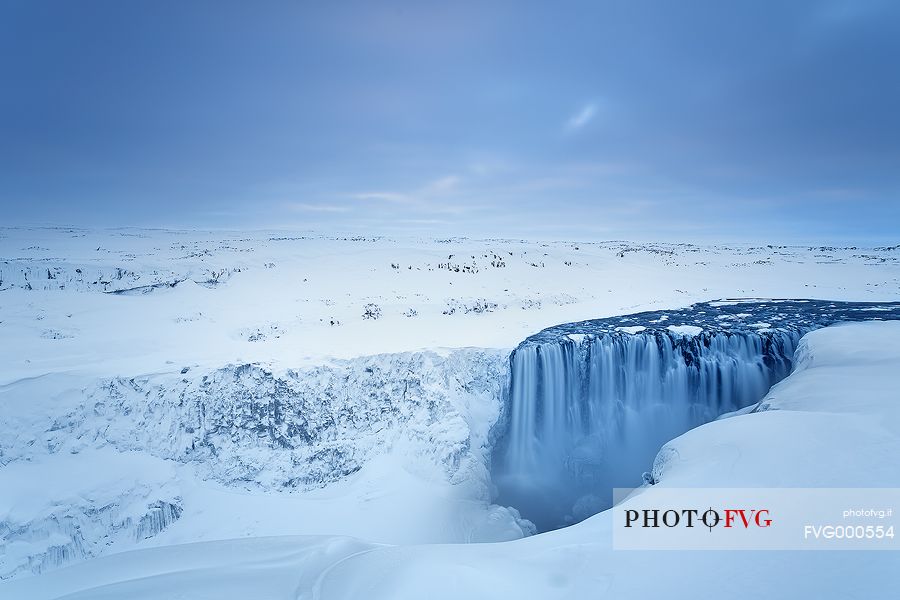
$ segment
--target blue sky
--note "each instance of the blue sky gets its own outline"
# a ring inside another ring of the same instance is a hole
[[[216,228],[285,228],[398,234],[519,236],[536,238],[898,242],[900,221],[900,1],[753,1],[439,2],[240,2],[3,0],[0,4],[0,201],[3,224],[128,225]]]

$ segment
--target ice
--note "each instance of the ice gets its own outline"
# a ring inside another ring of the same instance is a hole
[[[129,548],[160,533],[179,519],[174,538],[189,541],[265,531],[346,531],[382,541],[491,541],[520,537],[532,530],[513,511],[491,506],[488,462],[491,428],[499,416],[509,353],[497,350],[461,349],[441,353],[419,352],[373,356],[278,372],[254,364],[230,365],[207,373],[202,370],[94,380],[71,374],[25,380],[0,388],[0,400],[7,416],[0,434],[0,531],[11,547],[0,559],[0,578],[34,573],[108,552]],[[325,510],[315,491],[331,489],[335,510]],[[352,527],[340,522],[347,510],[366,516]],[[271,519],[253,518],[247,526],[236,523],[257,510],[271,513]],[[339,502],[334,483],[356,478]],[[391,524],[395,509],[404,511],[407,526]],[[308,513],[306,520],[283,516],[301,509]],[[205,505],[219,506],[217,523]],[[379,490],[374,498],[360,488]],[[373,510],[359,510],[360,501]]]
[[[884,260],[863,259],[856,248],[830,248],[828,262],[818,259],[821,249],[602,242],[578,244],[576,261],[572,242],[458,238],[442,240],[284,233],[0,228],[0,520],[2,575],[44,581],[66,563],[89,574],[101,556],[121,556],[123,572],[141,573],[122,552],[191,542],[300,533],[348,535],[395,545],[511,540],[534,532],[514,507],[497,505],[491,470],[492,450],[507,431],[509,354],[524,339],[559,322],[574,325],[560,334],[580,350],[610,335],[645,337],[649,330],[687,323],[709,330],[697,307],[659,312],[718,297],[728,326],[745,330],[750,323],[771,323],[771,335],[799,316],[790,302],[763,301],[779,310],[750,315],[745,297],[827,297],[842,300],[895,300],[900,291],[897,248],[865,249]],[[564,508],[576,521],[604,507],[600,495],[585,492]],[[459,586],[476,585],[464,575],[483,560],[508,561],[505,549],[499,557],[478,556],[460,567]],[[610,330],[595,331],[577,323],[611,314]],[[538,569],[520,585],[540,590],[547,571]],[[440,562],[422,566],[422,574],[456,571]],[[894,307],[869,307],[888,320]],[[407,582],[411,594],[428,582]],[[259,561],[271,556],[261,540]]]
[[[0,596],[38,600],[62,597],[147,599],[165,597],[175,589],[182,598],[318,598],[322,600],[504,598],[555,600],[604,596],[616,598],[730,598],[748,600],[763,597],[892,599],[894,592],[884,575],[897,569],[895,552],[784,551],[780,552],[673,552],[613,550],[609,510],[573,526],[515,541],[495,544],[375,545],[342,537],[271,537],[180,545],[116,554],[36,577],[0,582]],[[890,457],[900,453],[900,406],[896,401],[896,373],[900,365],[900,322],[872,322],[829,327],[810,333],[801,339],[796,370],[765,397],[766,410],[708,423],[670,442],[655,476],[657,483],[644,492],[644,498],[652,497],[656,486],[687,487],[827,486],[900,487],[900,475]]]
[[[141,453],[121,453],[105,449],[43,456],[27,462],[17,461],[0,468],[0,535],[4,543],[4,552],[0,553],[0,578],[41,572],[103,553],[111,546],[133,547],[136,543],[156,535],[179,519],[183,509],[179,489],[174,480],[175,466]]]

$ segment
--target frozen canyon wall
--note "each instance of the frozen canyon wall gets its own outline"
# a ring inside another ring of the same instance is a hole
[[[187,465],[202,479],[253,492],[283,493],[325,486],[354,473],[378,455],[391,451],[407,458],[403,467],[422,478],[471,486],[473,497],[489,500],[489,430],[499,416],[501,392],[507,378],[508,350],[461,349],[445,353],[418,352],[372,356],[277,373],[255,364],[232,365],[206,373],[192,371],[86,381],[73,376],[55,375],[14,383],[0,389],[4,418],[0,432],[0,480],[23,490],[20,502],[13,493],[0,496],[0,578],[32,573],[107,552],[155,535],[181,516],[181,501],[174,466]],[[117,473],[96,486],[87,482],[97,474],[88,472],[77,478],[65,478],[90,464]],[[33,481],[38,466],[50,462],[69,465],[54,471],[55,484]],[[122,464],[121,457],[147,457],[145,463],[136,463]],[[35,507],[34,497],[47,500]],[[30,500],[24,488],[33,488]]]

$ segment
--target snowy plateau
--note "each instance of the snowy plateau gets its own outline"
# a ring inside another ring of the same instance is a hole
[[[897,552],[631,552],[613,550],[608,487],[740,487],[900,487],[900,247],[823,247],[360,237],[304,233],[0,228],[0,599],[72,598],[371,599],[384,598],[896,598]]]

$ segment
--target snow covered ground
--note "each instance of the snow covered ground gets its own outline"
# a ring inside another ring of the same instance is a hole
[[[894,598],[897,592],[892,578],[900,564],[900,557],[892,551],[666,552],[613,550],[609,510],[571,527],[507,543],[440,545],[378,545],[341,537],[276,537],[182,545],[116,554],[36,577],[0,583],[0,593],[11,598],[143,598],[423,598],[650,598],[722,597],[727,598]],[[655,472],[658,487],[833,486],[900,487],[900,475],[893,460],[900,451],[900,413],[896,395],[900,350],[895,342],[900,332],[899,322],[874,322],[835,326],[810,333],[802,340],[796,372],[772,390],[758,411],[715,421],[693,430],[668,444]],[[655,493],[655,487],[644,492],[644,498]]]
[[[0,228],[0,579],[0,597],[51,597],[90,588],[84,597],[159,597],[172,584],[182,593],[218,597],[417,597],[506,591],[526,597],[563,597],[583,591],[617,590],[616,598],[653,592],[639,571],[647,556],[611,551],[606,513],[564,530],[497,545],[415,545],[514,540],[534,531],[513,508],[492,505],[489,459],[504,401],[509,354],[520,341],[548,326],[721,298],[768,297],[892,302],[900,298],[900,249],[551,242],[511,240],[347,238],[309,234]],[[832,418],[815,407],[868,367],[874,374],[858,387],[887,381],[898,357],[886,351],[864,366],[865,353],[898,332],[892,323],[838,328],[812,334],[804,369],[773,390],[766,404],[788,408],[713,422],[673,441],[683,462],[660,462],[659,485],[774,485],[791,480],[803,485],[863,485],[877,477],[896,486],[888,458],[852,477],[877,414],[890,432],[877,448],[891,453],[898,415],[886,412],[885,388],[843,404],[854,418]],[[650,562],[663,590],[704,583],[720,590],[735,573],[688,573],[688,559],[667,557]],[[837,558],[798,555],[788,561],[802,578],[829,564],[821,589],[831,589],[843,569]],[[765,446],[724,476],[714,458],[722,440]],[[825,442],[846,433],[855,451],[838,456]],[[766,555],[753,556],[753,563],[785,575],[789,567]],[[824,356],[860,361],[849,369],[817,368]],[[785,463],[774,480],[756,471],[778,457]],[[840,464],[828,477],[802,461]],[[880,556],[858,566],[870,574],[890,559]],[[722,558],[697,556],[702,572]],[[848,348],[828,340],[841,334],[854,337]]]
[[[556,324],[730,297],[780,297],[867,301],[896,300],[900,292],[900,248],[817,248],[770,246],[700,246],[677,244],[534,242],[515,240],[344,238],[276,232],[195,232],[127,229],[102,231],[0,228],[0,336],[16,342],[0,347],[0,384],[53,372],[74,371],[103,375],[166,372],[188,367],[216,368],[228,363],[265,362],[288,369],[328,359],[448,347],[512,348],[530,334]]]

